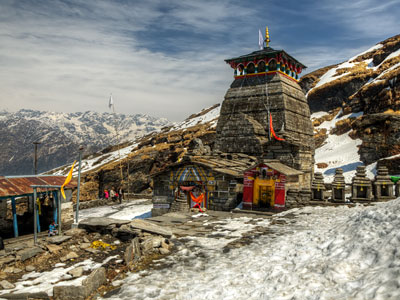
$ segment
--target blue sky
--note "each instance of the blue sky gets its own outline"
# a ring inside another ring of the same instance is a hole
[[[116,111],[125,114],[143,113],[176,121],[213,104],[221,102],[233,78],[233,71],[225,64],[224,59],[248,53],[258,49],[258,29],[269,25],[272,48],[283,49],[309,67],[307,71],[343,61],[385,39],[400,33],[400,1],[353,0],[285,1],[245,1],[225,0],[219,1],[181,0],[113,1],[57,0],[47,1],[1,0],[0,5],[0,78],[1,107],[12,112],[22,108],[68,112],[92,110],[102,112],[107,111],[108,96],[113,93]]]

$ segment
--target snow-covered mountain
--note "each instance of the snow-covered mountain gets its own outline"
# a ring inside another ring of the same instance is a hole
[[[348,182],[353,174],[354,175],[357,165],[363,164],[367,165],[367,172],[371,178],[377,164],[387,165],[391,174],[400,174],[400,79],[400,34],[379,43],[342,63],[317,70],[302,77],[300,84],[305,92],[311,109],[317,147],[315,156],[316,164],[315,170],[323,172],[329,182],[333,177],[335,168],[342,167]]]
[[[37,141],[41,143],[38,147],[38,171],[42,172],[71,161],[75,158],[80,146],[85,146],[85,153],[91,153],[111,145],[131,140],[162,128],[170,124],[165,118],[159,119],[142,114],[130,115],[92,112],[62,113],[27,110],[21,110],[14,113],[0,112],[0,136],[2,143],[2,151],[0,155],[0,174],[4,175],[27,174],[33,174],[33,147],[32,143]]]

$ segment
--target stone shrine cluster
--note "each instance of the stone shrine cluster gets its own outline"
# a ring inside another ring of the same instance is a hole
[[[366,171],[365,166],[358,166],[354,177],[351,184],[346,184],[343,174],[343,170],[340,168],[336,169],[334,179],[331,184],[324,183],[324,179],[322,173],[316,171],[312,183],[311,190],[304,189],[300,190],[292,189],[288,190],[287,199],[287,206],[298,206],[301,204],[310,204],[310,201],[315,202],[320,201],[336,203],[367,203],[392,200],[400,196],[400,180],[394,183],[388,173],[387,167],[382,166],[377,169],[377,174],[373,181],[366,176]],[[346,200],[346,191],[349,191],[351,196]]]

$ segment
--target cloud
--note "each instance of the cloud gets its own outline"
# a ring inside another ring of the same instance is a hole
[[[25,108],[70,112],[91,110],[106,111],[109,92],[113,93],[117,111],[129,114],[140,113],[180,120],[203,108],[222,101],[232,79],[233,71],[224,63],[224,59],[257,50],[259,29],[269,24],[272,41],[271,47],[284,49],[310,67],[309,70],[342,61],[369,47],[379,34],[385,38],[397,28],[395,1],[381,3],[371,0],[351,2],[340,1],[287,1],[283,3],[275,1],[255,1],[251,4],[236,0],[206,1],[153,0],[145,1],[86,1],[82,0],[24,1],[5,1],[0,2],[0,74],[2,107],[14,110]],[[372,22],[364,19],[367,15]],[[380,23],[375,26],[368,23]]]

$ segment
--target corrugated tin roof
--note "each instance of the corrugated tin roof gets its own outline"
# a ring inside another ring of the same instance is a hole
[[[30,194],[34,193],[31,185],[50,185],[61,186],[64,182],[67,176],[51,176],[42,175],[38,176],[8,176],[0,177],[0,197],[9,197]],[[76,180],[72,180],[65,188],[76,188],[77,184]],[[55,189],[49,189],[50,191]]]

